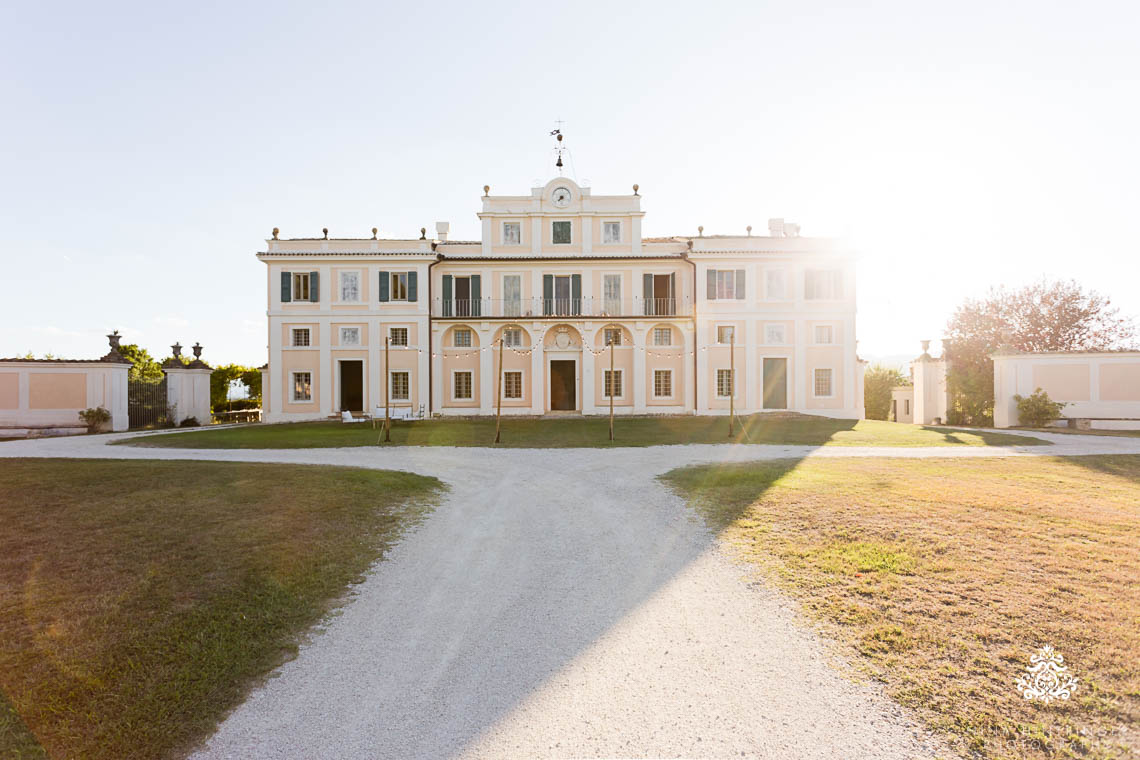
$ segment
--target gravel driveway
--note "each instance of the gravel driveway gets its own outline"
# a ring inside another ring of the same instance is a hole
[[[451,487],[442,505],[355,589],[355,598],[221,725],[198,758],[661,757],[911,758],[950,754],[875,689],[844,677],[821,643],[796,617],[793,605],[774,591],[750,586],[703,525],[655,476],[676,466],[700,462],[812,456],[1019,456],[1140,452],[1140,439],[1050,435],[1051,447],[899,449],[841,447],[683,446],[612,450],[580,449],[371,448],[221,451],[105,447],[112,436],[2,443],[0,456],[60,456],[296,462],[390,468],[436,475]]]

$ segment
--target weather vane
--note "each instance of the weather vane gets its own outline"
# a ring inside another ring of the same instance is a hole
[[[562,155],[564,148],[562,145],[563,135],[560,127],[564,123],[560,120],[555,122],[560,126],[549,133],[556,138],[556,143],[555,150],[557,157],[555,165],[561,176],[563,167]]]

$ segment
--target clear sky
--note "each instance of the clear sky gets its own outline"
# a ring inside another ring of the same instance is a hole
[[[276,225],[285,237],[329,235],[411,237],[440,219],[452,222],[452,239],[476,239],[482,185],[508,195],[552,176],[549,131],[563,119],[575,177],[603,195],[642,187],[646,235],[742,232],[778,215],[801,224],[805,234],[846,236],[861,250],[858,334],[862,356],[914,355],[921,338],[937,338],[954,304],[995,284],[1017,285],[1042,277],[1071,277],[1108,295],[1129,314],[1140,315],[1140,4],[1027,2],[702,3],[532,2],[520,3],[23,3],[6,6],[0,55],[0,218],[4,231],[0,357],[33,350],[77,358],[99,356],[112,327],[163,357],[173,341],[204,343],[206,360],[260,365],[266,358],[264,266],[253,257]]]

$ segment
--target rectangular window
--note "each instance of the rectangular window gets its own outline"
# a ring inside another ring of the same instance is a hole
[[[391,327],[389,330],[389,346],[408,346],[408,327]]]
[[[617,244],[621,242],[621,226],[620,222],[603,222],[603,243]]]
[[[672,345],[672,329],[668,327],[656,327],[653,331],[653,344],[656,346],[668,346]]]
[[[408,301],[408,272],[394,272],[390,274],[391,280],[389,298],[393,301]]]
[[[780,345],[786,343],[786,329],[785,325],[775,324],[769,324],[765,326],[765,343],[771,345]]]
[[[613,315],[621,314],[621,274],[603,274],[603,292],[604,302],[603,307],[606,314]]]
[[[522,332],[521,328],[513,327],[515,328],[505,328],[502,335],[504,345],[508,347],[520,347],[522,344]]]
[[[654,398],[668,398],[672,397],[672,370],[659,370],[654,370]]]
[[[471,371],[456,371],[453,376],[453,392],[454,398],[460,400],[468,400],[473,398],[473,375]]]
[[[832,379],[833,371],[829,368],[824,369],[814,369],[814,395],[817,397],[828,397],[832,396]]]
[[[523,399],[522,384],[522,371],[506,371],[504,374],[504,386],[503,390],[504,398],[509,399]]]
[[[453,346],[468,348],[472,346],[472,331],[467,328],[455,328],[453,335]]]
[[[707,274],[708,278],[708,286],[706,296],[707,300],[742,300],[745,296],[745,270],[716,270],[710,269]]]
[[[909,399],[904,399],[904,409],[906,415],[910,415],[911,411],[910,407],[911,403]]]
[[[390,373],[390,398],[397,401],[408,400],[410,385],[408,371],[394,371]]]
[[[294,273],[292,285],[292,301],[311,301],[310,282],[310,273]]]
[[[843,272],[839,270],[814,270],[810,269],[805,271],[805,300],[836,300],[843,298]]]
[[[312,401],[311,372],[293,372],[293,385],[292,400],[296,402]]]
[[[360,272],[339,272],[340,297],[340,301],[345,302],[359,302],[360,298]]]
[[[605,328],[604,333],[604,345],[608,346],[611,345],[618,346],[622,345],[622,332],[620,328]]]
[[[555,244],[571,244],[571,221],[554,221],[552,224],[552,242]]]
[[[717,343],[727,345],[734,342],[734,326],[730,325],[719,325],[717,328]]]
[[[503,243],[506,245],[516,245],[521,244],[521,222],[503,222]]]
[[[786,298],[785,279],[785,271],[782,269],[768,269],[765,273],[765,296],[766,300],[782,300]]]
[[[829,344],[833,343],[833,327],[830,325],[817,325],[814,329],[815,344]]]
[[[292,331],[292,345],[296,347],[310,346],[311,344],[310,340],[311,336],[309,328],[294,328]]]
[[[733,370],[729,369],[717,369],[717,396],[720,398],[727,398],[733,395]]]
[[[521,275],[503,275],[503,297],[504,301],[503,308],[503,315],[509,317],[517,317],[521,316]]]
[[[339,332],[340,338],[339,342],[341,346],[359,346],[361,341],[359,327],[341,327]]]
[[[612,371],[607,368],[604,372],[604,385],[603,398],[619,398],[623,395],[622,374],[623,370],[616,370]]]

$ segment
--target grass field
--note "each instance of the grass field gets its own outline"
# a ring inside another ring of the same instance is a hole
[[[731,442],[797,445],[941,446],[1022,445],[1044,444],[1041,439],[979,430],[954,430],[868,420],[843,420],[792,414],[767,414],[740,418],[733,437],[728,437],[728,418],[703,416],[618,418],[615,422],[615,442],[608,441],[608,419],[589,417],[563,418],[503,418],[500,447],[592,447]],[[311,448],[378,445],[379,431],[366,424],[343,424],[338,422],[240,426],[213,431],[183,432],[128,439],[127,445],[179,448],[234,449],[253,448]],[[493,418],[444,419],[393,423],[390,445],[439,446],[494,446],[495,422]]]
[[[209,734],[219,718],[239,703],[250,686],[294,653],[300,636],[325,614],[407,528],[425,514],[440,485],[437,480],[405,473],[287,465],[156,461],[43,460],[5,460],[0,473],[0,758],[113,758],[177,756]]]
[[[1125,758],[1140,750],[1140,455],[1115,457],[943,459],[822,459],[684,468],[662,477],[693,504],[765,579],[800,599],[805,610],[901,703],[912,708],[967,756],[991,758]],[[1051,643],[1080,680],[1072,699],[1045,704],[1023,699],[1014,686],[1036,649]]]

